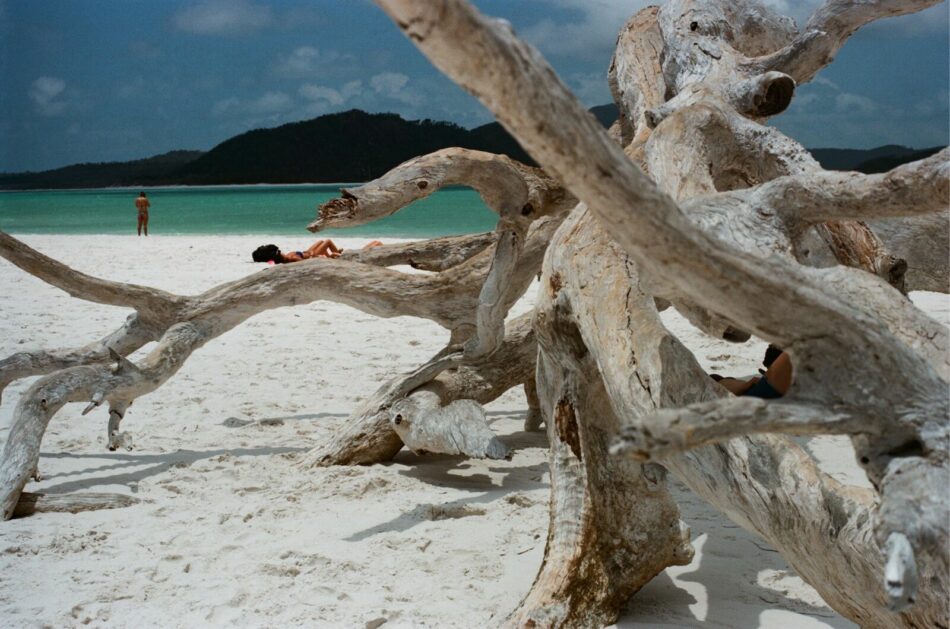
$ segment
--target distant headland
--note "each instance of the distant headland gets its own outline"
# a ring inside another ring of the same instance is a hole
[[[456,146],[503,154],[529,164],[534,163],[521,146],[496,122],[468,130],[450,122],[430,120],[406,120],[394,113],[369,113],[354,109],[267,129],[255,129],[230,138],[208,151],[178,150],[143,159],[123,162],[83,163],[40,172],[0,173],[0,190],[96,188],[129,186],[208,185],[315,183],[366,181],[378,177],[405,160],[443,148]],[[836,170],[856,170],[867,173],[886,171],[900,164],[929,156],[943,147],[916,150],[894,144],[866,150],[825,148],[809,149],[824,168]],[[593,107],[591,111],[606,128],[618,117],[615,104]]]

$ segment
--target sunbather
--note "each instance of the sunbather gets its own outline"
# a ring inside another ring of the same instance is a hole
[[[271,244],[260,246],[252,253],[252,259],[256,262],[270,262],[277,264],[297,262],[313,258],[338,258],[343,251],[339,248],[329,239],[322,239],[317,241],[306,250],[300,250],[284,253],[275,245]],[[374,240],[365,245],[362,249],[366,249],[382,245],[382,241]]]
[[[735,395],[773,399],[785,396],[792,383],[792,365],[788,353],[780,350],[770,345],[764,361],[767,371],[761,376],[748,379],[725,378],[713,374],[713,378]]]

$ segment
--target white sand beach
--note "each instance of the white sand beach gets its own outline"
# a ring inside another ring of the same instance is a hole
[[[433,322],[404,318],[382,320],[334,303],[318,302],[261,314],[197,351],[167,384],[135,402],[121,426],[133,435],[132,450],[108,452],[104,409],[81,417],[82,405],[68,405],[52,420],[39,460],[43,480],[27,489],[57,493],[84,491],[129,493],[142,501],[133,507],[76,514],[40,514],[0,524],[0,626],[195,627],[199,626],[440,627],[496,627],[529,589],[542,557],[549,520],[546,435],[521,431],[526,406],[521,389],[510,391],[488,407],[492,427],[515,452],[511,461],[484,461],[401,452],[390,465],[302,470],[298,465],[307,449],[330,437],[357,402],[394,374],[417,366],[443,346],[447,334]],[[680,486],[674,489],[698,551],[691,565],[667,570],[635,596],[617,625],[623,627],[854,627],[827,607],[764,542],[742,530]],[[249,260],[252,248],[271,241],[287,250],[309,246],[312,237],[25,236],[25,243],[88,274],[189,294],[261,270]],[[81,346],[119,327],[129,311],[77,300],[0,260],[0,357],[28,349]],[[710,371],[736,375],[753,373],[763,353],[764,343],[730,344],[705,337],[672,311],[663,317]],[[839,480],[866,485],[846,438],[806,439],[809,448]],[[32,379],[11,384],[0,403],[0,440],[6,439],[15,403]],[[948,303],[945,295],[914,294],[915,302],[941,321],[948,321]],[[533,288],[512,314],[529,310]],[[344,248],[362,245],[363,239],[338,239]]]

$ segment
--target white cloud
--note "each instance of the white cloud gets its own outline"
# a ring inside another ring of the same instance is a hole
[[[333,50],[320,50],[311,46],[300,46],[289,55],[279,58],[274,67],[275,73],[288,78],[314,78],[324,75],[336,73],[344,73],[352,69],[355,63],[355,59],[352,55],[339,53]]]
[[[613,49],[618,33],[627,20],[644,7],[657,2],[648,0],[549,0],[550,4],[580,14],[580,18],[567,22],[556,22],[548,17],[523,30],[521,36],[547,54],[554,56],[569,56],[573,55],[594,56],[602,56]]]
[[[334,110],[340,110],[347,102],[360,97],[363,92],[362,80],[355,80],[346,83],[339,89],[321,85],[311,84],[305,84],[300,87],[298,92],[307,102],[299,113],[302,117],[318,115]]]
[[[843,111],[866,113],[871,113],[879,109],[874,101],[866,97],[860,95],[849,93],[841,93],[835,96],[835,106],[838,111]]]
[[[317,85],[308,84],[302,86],[299,90],[300,95],[312,101],[322,101],[331,106],[340,106],[346,101],[339,91],[333,88]]]
[[[423,100],[420,94],[408,89],[409,77],[405,74],[393,72],[383,72],[372,77],[369,82],[370,86],[378,95],[410,105],[419,105]]]
[[[287,110],[293,106],[293,101],[291,97],[282,92],[268,92],[257,99],[249,103],[248,110],[253,113],[273,113]]]
[[[284,92],[268,92],[255,99],[247,100],[232,97],[218,101],[212,106],[212,114],[216,116],[233,115],[231,114],[242,115],[250,114],[257,115],[269,115],[281,113],[291,109],[294,105],[293,99]]]
[[[252,32],[272,25],[276,21],[270,7],[253,3],[249,0],[203,0],[176,13],[173,18],[173,23],[176,28],[182,31],[200,35],[231,35]]]
[[[38,112],[45,116],[56,116],[64,113],[68,105],[66,98],[66,84],[64,80],[56,77],[43,76],[38,78],[32,83],[28,93]]]
[[[580,73],[572,74],[566,77],[566,81],[572,92],[585,104],[589,106],[593,106],[602,105],[613,101],[609,88],[605,71],[588,74]]]
[[[805,25],[812,14],[826,0],[763,0],[763,4],[769,7],[779,14],[791,17],[795,20],[800,29]]]

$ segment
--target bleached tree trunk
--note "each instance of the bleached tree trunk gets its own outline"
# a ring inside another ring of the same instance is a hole
[[[196,296],[181,296],[146,287],[119,283],[84,275],[36,251],[0,231],[0,257],[78,298],[135,309],[124,326],[104,340],[76,351],[18,354],[0,362],[0,385],[31,375],[47,374],[22,394],[0,462],[0,509],[5,519],[12,516],[27,480],[36,472],[40,444],[49,421],[66,402],[89,402],[84,413],[108,404],[108,447],[115,450],[125,438],[118,430],[126,409],[136,398],[155,390],[177,371],[194,350],[252,316],[269,309],[325,299],[343,303],[379,317],[420,316],[449,329],[453,342],[465,343],[401,379],[358,409],[352,422],[331,445],[328,455],[315,458],[324,463],[387,460],[403,445],[387,420],[389,407],[453,367],[457,396],[445,395],[443,404],[466,398],[487,401],[526,381],[533,370],[533,339],[525,322],[515,325],[510,338],[505,336],[504,316],[534,278],[553,231],[575,200],[542,172],[501,156],[455,148],[410,160],[382,178],[345,194],[350,214],[335,217],[336,224],[364,220],[364,213],[389,214],[445,183],[465,183],[483,189],[483,197],[501,215],[496,233],[405,245],[385,246],[361,252],[344,252],[344,259],[319,259],[278,266],[214,288]],[[420,257],[422,266],[445,269],[435,274],[408,274],[375,265],[407,263],[411,254]],[[159,344],[136,365],[123,356],[156,339]],[[524,359],[506,363],[503,352],[524,353]],[[507,187],[489,185],[492,177],[506,177]],[[422,176],[433,185],[420,186]]]
[[[886,551],[887,567],[871,576],[880,584],[862,609],[842,604],[845,595],[828,598],[840,611],[868,624],[885,626],[895,618],[887,608],[910,609],[901,619],[912,625],[922,618],[946,624],[946,609],[937,604],[947,593],[947,504],[940,492],[947,482],[947,330],[918,313],[901,294],[869,274],[841,269],[807,270],[788,258],[797,225],[806,224],[822,200],[807,199],[804,206],[761,210],[751,202],[766,180],[783,175],[819,175],[792,143],[769,131],[751,132],[759,120],[782,111],[793,95],[793,75],[807,81],[858,26],[878,17],[917,10],[933,2],[831,2],[817,12],[804,36],[756,3],[672,1],[660,8],[648,37],[661,36],[665,103],[641,116],[654,129],[639,148],[657,183],[649,179],[608,138],[532,49],[519,42],[505,25],[488,21],[461,0],[427,3],[411,0],[378,0],[399,27],[444,72],[482,100],[542,166],[555,175],[586,204],[661,297],[684,300],[788,349],[796,366],[795,383],[787,399],[765,418],[754,417],[737,428],[730,419],[733,402],[706,401],[701,417],[713,416],[720,431],[706,440],[725,439],[748,431],[851,432],[858,457],[881,494],[880,508],[865,511],[875,533],[870,546],[835,548],[842,555]],[[705,155],[714,147],[695,117],[707,114],[749,147],[745,158],[773,154],[781,170],[759,180],[760,169],[744,168],[740,152],[737,167],[699,187],[690,177],[694,162],[651,151],[651,142],[671,128],[683,155]],[[650,430],[658,424],[674,435],[691,435],[696,424],[664,420],[641,412],[624,416],[629,426],[624,450],[644,459],[691,445],[683,439],[656,438]],[[808,562],[801,547],[784,546],[791,565],[816,565],[803,576],[824,592],[840,582],[834,557]],[[820,220],[851,219],[854,209],[874,214],[876,197],[840,190]],[[901,216],[914,211],[907,201],[918,184],[896,175],[896,190],[882,189],[887,216]],[[922,196],[938,209],[945,204],[947,171],[943,154]],[[753,211],[772,227],[758,243],[715,215],[735,217],[754,228]],[[628,137],[638,138],[635,102],[625,110]],[[797,470],[791,467],[768,480],[777,486],[792,482]],[[709,384],[703,374],[681,380],[681,389]],[[640,372],[631,365],[620,384],[635,390],[631,376]],[[843,584],[850,589],[868,585],[866,574]],[[907,517],[908,503],[916,501],[918,518]],[[875,180],[861,180],[857,187],[874,189]],[[742,465],[729,465],[723,472],[738,472]],[[599,327],[578,325],[581,332]]]
[[[552,499],[546,558],[530,591],[507,621],[524,626],[597,626],[613,621],[629,596],[667,566],[688,562],[692,551],[665,483],[667,469],[738,524],[769,541],[835,610],[865,626],[948,626],[948,473],[950,338],[945,327],[920,313],[900,291],[920,288],[947,289],[948,151],[881,175],[824,172],[798,142],[761,123],[788,107],[797,85],[813,78],[855,30],[874,19],[921,10],[935,0],[828,0],[801,31],[754,0],[674,0],[639,12],[621,31],[608,79],[622,115],[606,134],[533,49],[516,39],[508,25],[482,17],[465,0],[376,0],[410,39],[445,73],[480,99],[545,169],[476,151],[453,148],[416,158],[322,206],[311,230],[364,223],[389,214],[447,184],[471,185],[500,217],[493,233],[343,253],[342,260],[314,260],[277,268],[190,297],[90,278],[0,233],[0,256],[77,297],[135,309],[122,330],[78,350],[15,355],[0,363],[0,389],[16,378],[47,373],[20,398],[0,465],[0,506],[5,517],[30,506],[20,493],[36,466],[41,439],[51,417],[68,401],[89,401],[87,411],[108,403],[110,446],[117,444],[119,423],[128,405],[169,379],[196,348],[260,311],[324,298],[345,303],[377,316],[411,315],[431,319],[449,330],[448,345],[428,362],[394,378],[356,409],[340,433],[311,452],[304,466],[388,461],[402,446],[482,456],[504,456],[477,406],[524,383],[530,430],[545,421],[551,443]],[[754,334],[786,348],[795,366],[794,386],[780,402],[733,397],[709,379],[657,316],[657,304],[673,305],[708,333],[740,343]],[[848,434],[875,491],[845,487],[824,475],[806,453],[780,434]],[[541,269],[541,291],[535,311],[505,324],[506,314]],[[159,344],[137,365],[123,357],[153,339]],[[913,247],[944,219],[929,251]],[[435,274],[406,274],[382,267],[403,263]]]

